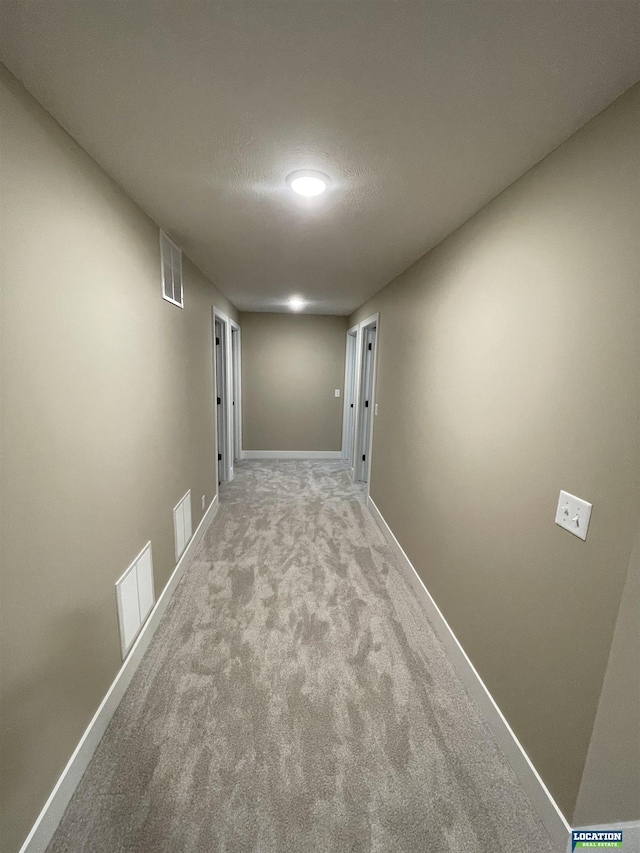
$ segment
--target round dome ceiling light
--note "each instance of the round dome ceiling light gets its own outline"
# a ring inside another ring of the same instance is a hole
[[[306,197],[311,197],[316,196],[324,192],[330,183],[330,179],[324,174],[320,172],[311,170],[302,170],[291,173],[287,178],[287,183],[293,191]]]
[[[289,300],[287,304],[293,311],[300,311],[304,307],[305,303],[303,299],[297,296],[292,296]]]

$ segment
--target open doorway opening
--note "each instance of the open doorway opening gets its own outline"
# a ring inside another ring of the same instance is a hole
[[[357,346],[359,351],[358,366],[358,387],[356,391],[356,405],[354,479],[369,483],[370,479],[375,403],[376,346],[377,340],[378,314],[360,323]]]
[[[231,334],[231,388],[232,392],[231,411],[232,462],[240,461],[242,453],[242,411],[241,388],[241,334],[240,327],[232,320],[230,324]]]
[[[215,307],[213,313],[215,376],[216,423],[218,484],[232,480],[234,476],[234,462],[241,458],[241,369],[240,326]]]
[[[342,445],[343,457],[349,466],[351,477],[354,478],[354,460],[355,438],[357,372],[358,349],[357,345],[358,335],[358,326],[355,326],[347,331],[346,347],[343,422],[343,440]]]
[[[227,322],[215,312],[214,317],[215,353],[215,378],[217,461],[217,474],[218,484],[229,480],[229,459],[228,402],[229,398],[227,380],[228,369],[227,360]]]

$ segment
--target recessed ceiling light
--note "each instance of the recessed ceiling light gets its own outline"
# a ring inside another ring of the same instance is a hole
[[[303,196],[310,197],[318,195],[325,191],[330,182],[329,177],[319,171],[305,170],[292,172],[287,178],[287,183],[293,191]]]
[[[299,297],[292,297],[287,303],[291,310],[296,311],[301,310],[304,306],[304,301]]]

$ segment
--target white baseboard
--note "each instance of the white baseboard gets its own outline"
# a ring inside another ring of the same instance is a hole
[[[206,530],[216,514],[218,507],[218,494],[209,506],[162,592],[117,675],[84,733],[30,832],[19,853],[44,853],[64,814],[65,810],[130,682],[158,626],[172,596]]]
[[[372,515],[397,558],[406,577],[416,591],[428,614],[440,640],[449,654],[458,673],[500,746],[559,853],[565,853],[571,834],[571,828],[513,731],[429,592],[371,497],[369,495],[367,503]]]
[[[284,451],[270,450],[266,451],[260,450],[242,450],[240,458],[248,460],[292,460],[315,459],[338,460],[343,458],[342,451]]]
[[[577,831],[594,830],[598,830],[615,831],[619,830],[623,832],[623,853],[640,853],[640,820],[634,821],[610,823],[604,823],[592,826],[585,826],[575,827]],[[566,847],[566,853],[572,853],[571,848],[571,840]]]

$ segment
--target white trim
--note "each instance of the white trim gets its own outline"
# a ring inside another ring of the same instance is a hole
[[[242,334],[240,325],[236,322],[230,319],[230,345],[232,377],[232,385],[233,399],[235,402],[235,418],[232,410],[232,425],[234,425],[234,442],[235,456],[234,461],[242,459],[242,341]],[[237,362],[235,365],[236,370],[235,374],[233,373],[234,363],[234,332],[237,332]]]
[[[355,425],[356,403],[355,393],[357,384],[357,358],[358,336],[358,324],[347,330],[345,348],[345,375],[343,389],[343,398],[342,447],[342,458],[347,462],[349,458],[349,445],[352,457],[355,449],[355,436],[352,429]],[[350,419],[350,410],[353,401],[353,414],[351,436],[348,436],[347,426]]]
[[[241,378],[241,328],[239,324],[215,306],[213,306],[212,322],[213,328],[214,374],[214,388],[216,384],[216,362],[217,352],[215,342],[215,325],[216,319],[220,321],[224,328],[224,360],[225,388],[221,394],[215,387],[215,397],[220,396],[223,401],[225,421],[225,444],[222,463],[220,481],[229,483],[234,477],[234,464],[237,458],[241,458],[240,454],[242,442],[241,420],[242,416],[241,395],[242,391]],[[237,383],[234,387],[233,358],[233,338],[232,333],[235,329],[238,333],[238,372]],[[238,410],[239,437],[234,430],[234,416],[232,404],[233,398],[237,391],[236,403]],[[219,453],[221,451],[217,433],[217,409],[215,413],[216,443]],[[234,444],[238,441],[237,455],[234,454]]]
[[[217,512],[218,500],[216,495],[206,512],[132,647],[129,653],[73,753],[25,841],[20,849],[20,853],[44,853],[51,840],[78,785],[147,648],[158,626],[170,600],[206,530]]]
[[[379,323],[380,315],[377,313],[362,321],[358,326],[357,345],[358,350],[357,365],[356,408],[354,454],[353,479],[366,480],[367,484],[367,493],[369,497],[373,451],[373,441],[375,417],[375,406],[379,341]],[[360,422],[363,416],[362,383],[365,364],[364,349],[367,330],[374,327],[376,332],[374,355],[372,371],[372,387],[370,403],[370,417],[368,443],[368,457],[366,461],[366,478],[357,476],[362,470],[361,456],[362,452],[362,445],[360,433]]]
[[[370,497],[371,483],[371,475],[373,455],[373,447],[376,405],[377,370],[380,335],[379,313],[377,313],[368,321],[364,321],[363,328],[363,332],[375,325],[375,338],[373,366],[372,389],[370,404],[370,417],[368,447],[367,472],[367,497]]]
[[[292,451],[284,450],[280,451],[276,450],[243,450],[241,458],[247,460],[254,459],[260,459],[264,460],[273,459],[287,460],[304,459],[342,459],[342,451]]]
[[[222,465],[219,469],[218,478],[223,482],[230,482],[234,476],[233,439],[232,435],[233,423],[230,401],[232,386],[231,320],[224,312],[213,306],[212,323],[213,327],[214,363],[214,372],[215,394],[221,398],[223,407],[223,415],[225,419],[225,437],[224,446],[221,450],[217,427],[218,423],[217,407],[215,411],[216,443],[218,453],[222,452]],[[217,389],[217,379],[216,360],[218,352],[215,342],[216,335],[215,326],[216,318],[222,324],[224,331],[224,340],[220,342],[224,349],[224,389]]]
[[[524,749],[434,600],[371,497],[369,495],[367,504],[373,517],[395,555],[408,580],[424,605],[434,629],[449,655],[461,679],[503,751],[529,799],[559,853],[565,853],[572,829]]]
[[[233,434],[233,414],[232,410],[233,384],[232,350],[231,329],[231,320],[227,317],[225,335],[226,353],[226,415],[227,421],[226,425],[227,447],[227,482],[233,481],[234,476],[234,469]]]
[[[360,408],[359,401],[360,399],[362,350],[361,341],[362,335],[361,324],[357,324],[356,329],[356,352],[354,400],[353,446],[353,456],[350,474],[352,481],[356,482],[357,462],[357,455],[359,451],[359,445],[358,438],[360,431]]]

